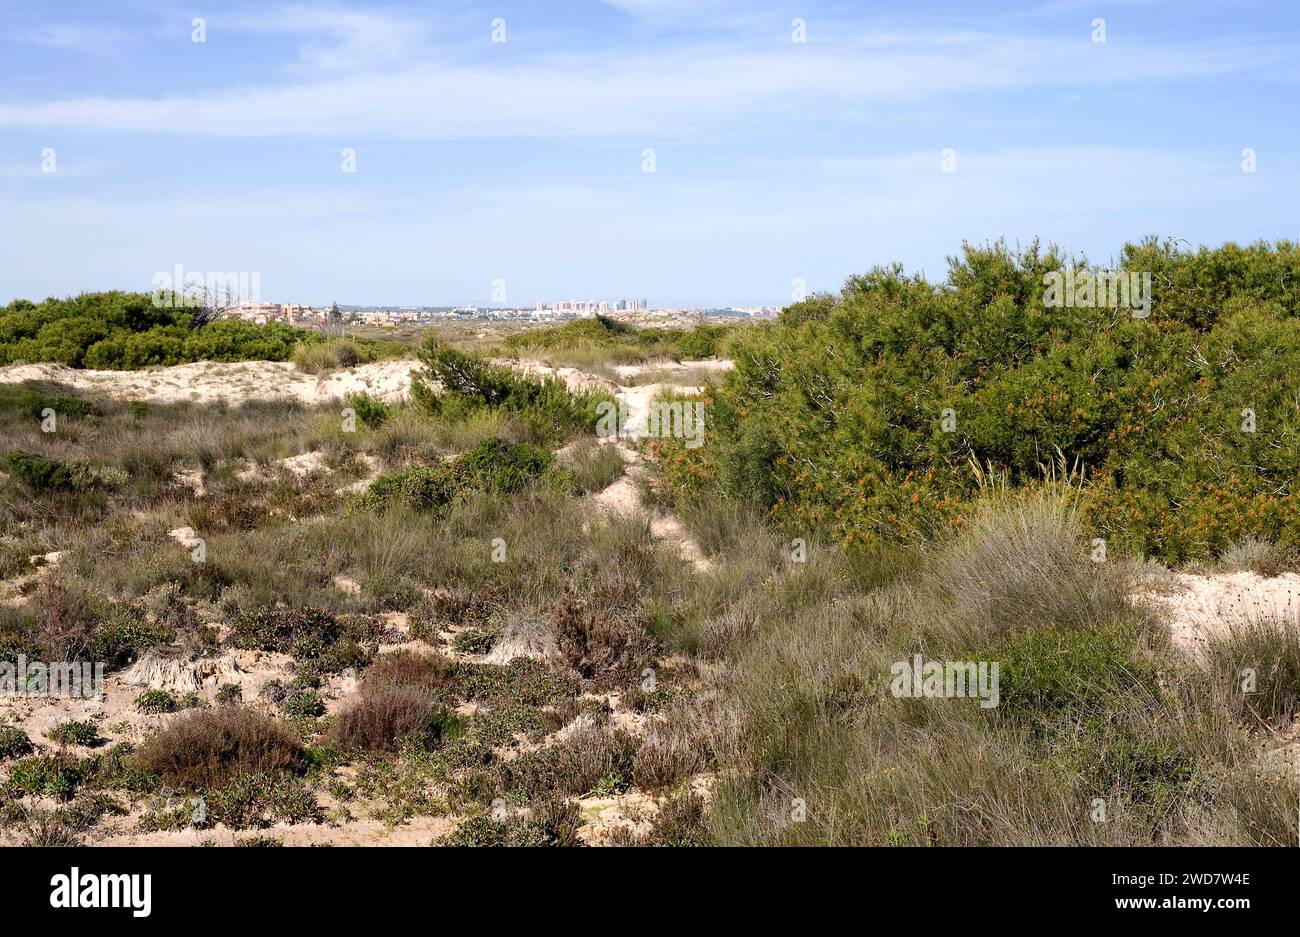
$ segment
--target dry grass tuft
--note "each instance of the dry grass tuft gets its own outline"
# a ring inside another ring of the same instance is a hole
[[[195,710],[181,715],[145,743],[138,753],[139,764],[146,771],[160,774],[167,783],[190,789],[218,787],[237,775],[270,774],[302,767],[304,754],[302,746],[287,728],[272,718],[241,706],[224,706],[208,710]]]
[[[982,644],[1014,629],[1052,625],[1077,629],[1095,627],[1125,613],[1128,607],[1128,584],[1119,564],[1090,562],[1076,500],[1069,494],[1050,486],[1033,491],[989,496],[965,533],[937,548],[923,577],[932,597],[952,611],[951,624],[954,636]]]
[[[380,655],[366,671],[361,688],[362,695],[371,696],[393,687],[409,687],[427,691],[436,691],[450,685],[454,679],[447,661],[437,656],[415,653],[404,649]]]
[[[390,685],[365,693],[338,714],[330,731],[330,738],[342,746],[368,751],[392,751],[407,743],[414,743],[426,748],[433,748],[458,733],[458,723],[454,716],[436,704],[428,692],[412,685]]]

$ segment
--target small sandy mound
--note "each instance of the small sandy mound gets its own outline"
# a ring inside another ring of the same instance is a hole
[[[332,583],[337,589],[345,594],[355,596],[360,595],[362,590],[361,584],[353,578],[340,574],[332,578]]]
[[[207,680],[215,677],[224,683],[238,683],[243,670],[233,658],[226,657],[189,660],[179,657],[170,657],[150,651],[130,667],[121,673],[119,679],[122,684],[181,693],[198,692]]]
[[[518,658],[528,658],[542,660],[553,658],[559,654],[547,621],[539,617],[524,615],[512,615],[506,622],[499,637],[485,658],[487,663],[505,665]]]
[[[675,383],[690,383],[700,376],[729,371],[734,368],[734,361],[729,359],[708,359],[679,362],[668,359],[661,359],[637,364],[619,364],[611,366],[611,370],[623,381],[636,378],[645,374],[664,375],[673,379]]]
[[[176,482],[191,489],[195,497],[202,497],[205,493],[204,473],[200,467],[176,472],[175,477]]]
[[[183,546],[190,547],[194,545],[198,538],[197,533],[194,528],[186,526],[173,529],[168,532],[168,536],[175,541]]]
[[[706,556],[675,515],[665,513],[654,516],[651,521],[651,532],[657,537],[663,540],[676,543],[683,558],[694,565],[698,570],[707,571],[711,569],[713,564]]]
[[[633,513],[641,508],[641,498],[639,490],[633,480],[625,474],[595,495],[593,499],[597,505],[607,512],[623,514]]]
[[[1137,598],[1155,607],[1168,617],[1174,645],[1194,655],[1202,652],[1209,637],[1252,625],[1263,620],[1274,619],[1296,621],[1300,613],[1300,575],[1290,573],[1268,578],[1249,571],[1206,576],[1183,573],[1172,573],[1165,587],[1160,590],[1140,593]]]
[[[559,378],[571,392],[578,392],[595,390],[614,393],[620,390],[620,386],[608,380],[572,367],[555,368],[533,360],[518,360],[498,358],[490,360],[492,364],[512,368],[527,377],[542,378],[553,376]]]
[[[635,835],[644,835],[650,831],[653,819],[659,808],[654,798],[640,791],[630,791],[614,796],[590,796],[578,799],[578,804],[582,821],[577,833],[579,840],[589,846],[601,845],[616,831],[625,831]]]
[[[327,470],[324,453],[317,450],[277,460],[275,464],[283,467],[295,475],[302,477],[308,476],[314,473]]]

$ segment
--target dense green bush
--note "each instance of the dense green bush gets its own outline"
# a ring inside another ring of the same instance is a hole
[[[234,623],[230,640],[236,648],[290,653],[297,657],[315,658],[324,655],[343,634],[336,618],[328,612],[312,608],[263,608],[240,616]]]
[[[281,701],[280,707],[287,715],[297,718],[307,718],[319,716],[325,712],[325,706],[318,693],[310,689],[302,689]]]
[[[576,803],[560,799],[549,799],[532,807],[528,813],[513,813],[502,820],[488,815],[477,815],[466,819],[452,832],[438,840],[439,845],[458,847],[556,847],[581,845],[577,833],[582,824],[581,813]]]
[[[92,721],[83,721],[67,720],[56,725],[47,734],[50,739],[61,744],[75,744],[85,746],[92,746],[101,741],[97,726]]]
[[[232,829],[259,828],[278,823],[320,822],[322,813],[314,795],[296,778],[282,774],[260,773],[256,774],[239,774],[231,778],[223,787],[210,791],[207,796],[208,822],[222,824]]]
[[[0,414],[13,414],[40,421],[47,410],[53,410],[60,421],[70,418],[77,419],[99,415],[99,410],[92,404],[78,397],[57,393],[48,393],[32,382],[0,385]]]
[[[160,622],[152,622],[141,616],[115,610],[113,614],[97,625],[88,640],[87,653],[91,659],[104,662],[108,670],[118,669],[132,663],[148,650],[168,644],[176,637],[175,630]]]
[[[649,327],[638,330],[635,340],[640,344],[682,360],[695,360],[714,357],[722,352],[724,342],[733,331],[733,326],[712,325],[701,323],[690,329]]]
[[[365,495],[365,502],[375,509],[398,504],[420,510],[437,510],[451,503],[459,493],[473,490],[511,494],[552,468],[554,459],[549,451],[525,444],[513,444],[498,438],[492,438],[452,460],[434,467],[412,466],[382,475],[371,484]]]
[[[689,451],[672,439],[657,445],[671,487],[683,498],[731,494],[756,498],[793,532],[825,531],[844,544],[926,539],[966,525],[979,480],[972,464],[1014,486],[1040,479],[1061,463],[1087,478],[1086,512],[1095,531],[1117,546],[1174,561],[1216,554],[1249,534],[1284,543],[1300,543],[1300,516],[1288,490],[1300,464],[1300,293],[1289,286],[1300,274],[1300,248],[1289,242],[1185,251],[1150,239],[1124,248],[1118,268],[1151,278],[1151,315],[1136,318],[1129,307],[1047,304],[1047,275],[1078,266],[1054,250],[967,247],[940,286],[891,266],[849,280],[838,298],[815,297],[784,310],[779,320],[744,330],[733,338],[736,367],[707,405],[709,432],[706,446]]]
[[[141,713],[152,714],[173,712],[177,707],[176,700],[170,692],[160,689],[149,689],[140,694],[135,700],[136,709]]]
[[[401,343],[388,340],[356,337],[318,340],[314,335],[310,335],[294,348],[290,358],[299,370],[317,374],[340,368],[348,368],[390,357],[400,357],[408,351],[408,347]]]
[[[17,727],[6,725],[0,725],[0,760],[14,758],[28,754],[33,749],[30,740],[24,731]]]
[[[1074,721],[1107,713],[1125,700],[1134,687],[1145,684],[1155,689],[1157,676],[1151,664],[1139,662],[1133,655],[1133,630],[1112,626],[1098,629],[1076,630],[1049,628],[1019,632],[1008,637],[992,655],[1000,664],[1000,704],[996,711],[999,717],[1034,724],[1055,724],[1061,720]]]
[[[77,788],[86,779],[82,764],[73,759],[61,756],[33,755],[15,762],[11,770],[8,782],[10,788],[21,793],[49,796],[61,801],[71,800]]]
[[[117,470],[101,469],[80,461],[62,461],[19,450],[12,450],[4,454],[2,461],[5,470],[33,490],[40,491],[68,490],[75,491],[86,491],[96,488],[115,488],[125,480],[123,474]]]
[[[635,341],[637,330],[630,325],[603,315],[577,319],[556,327],[520,332],[506,337],[502,345],[511,350],[546,350],[584,342],[600,344],[611,344]]]
[[[67,299],[48,299],[38,305],[22,299],[0,308],[0,365],[16,362],[56,362],[79,368],[124,370],[200,361],[287,360],[297,344],[320,340],[312,333],[280,323],[259,325],[233,320],[197,322],[193,310],[182,303],[171,305],[169,293],[158,306],[149,294],[115,292],[86,293]]]
[[[479,357],[459,351],[431,338],[421,346],[418,356],[424,368],[412,381],[412,397],[419,410],[451,420],[463,419],[481,409],[502,410],[517,414],[532,426],[539,438],[563,439],[578,431],[592,431],[601,415],[600,404],[614,402],[607,393],[569,391],[563,381],[553,377],[540,379],[523,375],[508,367],[494,365]]]
[[[369,394],[362,393],[348,395],[347,405],[352,408],[357,418],[364,425],[372,429],[377,429],[385,423],[391,414],[393,408],[380,399]]]

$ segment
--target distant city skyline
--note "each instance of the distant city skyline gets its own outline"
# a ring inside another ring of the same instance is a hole
[[[1101,264],[1144,235],[1179,238],[1192,245],[1295,237],[1300,188],[1297,107],[1300,8],[1287,1],[987,0],[939,4],[886,0],[864,7],[828,0],[585,0],[469,2],[222,3],[207,11],[175,0],[122,4],[69,0],[52,6],[7,4],[0,18],[0,303],[103,289],[148,290],[154,273],[173,269],[257,271],[264,294],[303,303],[527,305],[559,296],[633,296],[670,308],[787,304],[801,292],[838,291],[846,278],[894,261],[939,281],[964,241],[1052,242]]]

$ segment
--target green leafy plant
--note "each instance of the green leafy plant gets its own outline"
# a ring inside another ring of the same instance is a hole
[[[369,394],[362,393],[348,395],[347,404],[354,412],[357,418],[364,425],[372,429],[378,429],[387,421],[392,412],[392,408],[381,400]]]
[[[446,507],[460,494],[473,490],[507,494],[517,491],[530,481],[543,475],[553,465],[553,457],[548,451],[525,444],[512,444],[497,437],[484,442],[450,462],[434,467],[414,466],[381,475],[368,487],[364,501],[373,508],[401,505],[419,510],[438,510]]]
[[[47,733],[50,739],[61,744],[72,744],[84,746],[92,746],[101,741],[97,726],[93,722],[68,720],[58,724]]]
[[[147,294],[114,292],[85,293],[69,299],[50,299],[38,304],[19,299],[0,309],[0,365],[16,361],[56,362],[79,368],[126,370],[198,361],[287,360],[296,344],[320,339],[310,333],[279,323],[259,325],[233,320],[208,321],[186,298],[165,291],[155,298]]]
[[[166,713],[175,711],[177,707],[177,701],[169,691],[158,689],[151,689],[143,692],[135,698],[135,706],[139,712],[149,714]]]
[[[325,710],[325,706],[319,695],[315,691],[308,689],[303,689],[285,698],[281,704],[281,708],[287,715],[297,718],[308,718],[321,715]]]
[[[8,782],[10,787],[25,793],[49,796],[61,801],[70,801],[85,778],[81,765],[74,760],[61,756],[34,755],[20,760],[14,763],[11,769]]]
[[[601,413],[600,404],[613,404],[611,395],[589,391],[572,393],[560,379],[552,377],[540,379],[518,373],[513,368],[496,365],[431,339],[419,348],[418,356],[424,368],[412,381],[412,399],[420,410],[452,419],[460,419],[480,408],[513,412],[527,419],[539,435],[554,439],[593,429]]]
[[[126,478],[120,471],[95,467],[80,461],[63,461],[19,450],[11,450],[3,455],[3,464],[6,471],[32,489],[38,491],[54,491],[58,490],[87,491],[97,488],[118,488]]]
[[[33,749],[30,740],[25,732],[18,727],[7,725],[0,725],[0,760],[13,759],[27,754]]]

